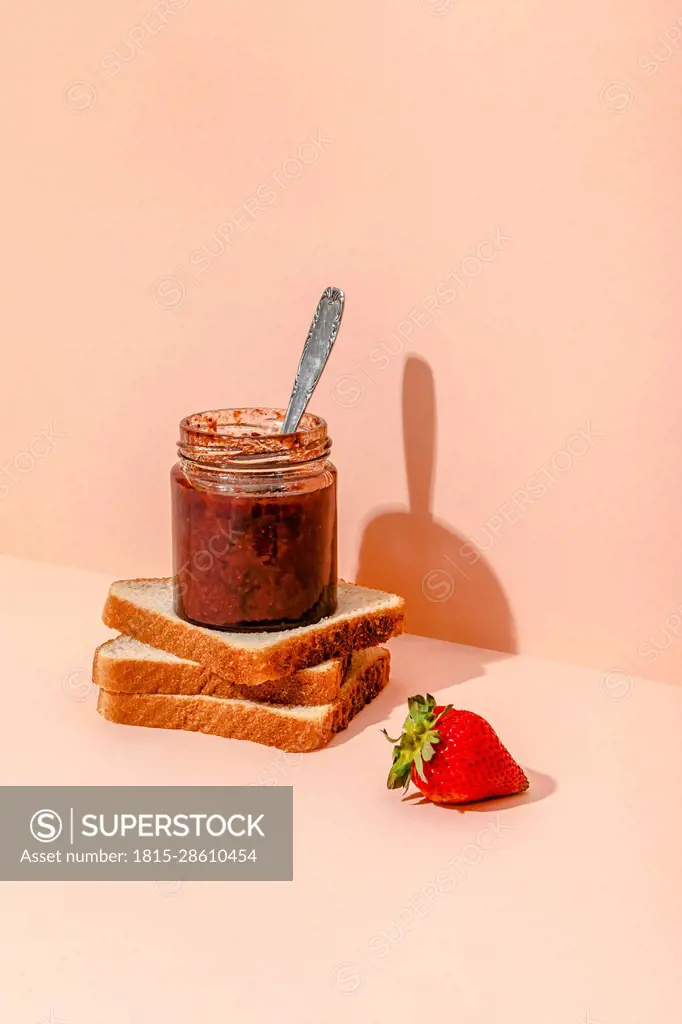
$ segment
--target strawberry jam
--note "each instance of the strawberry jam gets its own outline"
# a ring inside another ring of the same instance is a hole
[[[235,631],[266,631],[311,624],[335,612],[336,605],[336,471],[327,458],[330,446],[324,421],[307,413],[295,435],[280,435],[282,413],[278,410],[221,410],[189,417],[181,423],[180,460],[171,473],[176,614],[202,626]]]

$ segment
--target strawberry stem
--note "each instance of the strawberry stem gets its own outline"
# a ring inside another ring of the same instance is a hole
[[[403,730],[399,738],[395,740],[388,736],[387,730],[382,730],[387,739],[394,744],[392,765],[387,780],[387,788],[392,789],[403,788],[407,792],[411,776],[413,764],[420,779],[425,782],[424,762],[428,762],[433,757],[434,747],[440,740],[440,734],[435,727],[440,718],[452,708],[451,704],[442,709],[438,715],[435,714],[436,701],[429,693],[425,697],[418,695],[408,698],[408,714],[403,725]]]

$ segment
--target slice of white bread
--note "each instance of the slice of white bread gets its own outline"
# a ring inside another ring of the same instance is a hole
[[[236,685],[250,686],[292,675],[298,671],[341,656],[349,650],[373,647],[402,632],[404,624],[404,600],[395,595],[339,581],[337,612],[313,625],[273,632],[227,632],[194,625],[179,617],[174,610],[172,578],[117,581],[112,584],[103,611],[104,624],[149,645],[197,662]]]
[[[119,636],[106,642],[95,650],[92,679],[105,689],[133,693],[213,696],[287,705],[327,705],[337,698],[350,658],[350,652],[342,658],[332,659],[314,667],[303,669],[288,677],[247,687],[237,685],[216,674],[198,663],[152,647],[128,636]]]
[[[307,752],[323,748],[336,733],[346,728],[353,717],[384,688],[389,678],[390,654],[385,648],[376,647],[354,652],[338,697],[330,704],[318,706],[286,706],[201,695],[179,695],[119,692],[109,688],[116,686],[119,673],[125,671],[127,656],[123,655],[96,663],[95,681],[99,686],[98,711],[104,718],[119,724],[196,731],[226,738],[248,740],[293,752]],[[160,655],[156,664],[159,676],[168,670],[168,661]],[[131,672],[139,662],[133,658],[133,665],[126,666]]]

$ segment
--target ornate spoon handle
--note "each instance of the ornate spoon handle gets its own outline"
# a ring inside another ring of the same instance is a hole
[[[317,384],[328,359],[338,333],[344,309],[345,297],[342,290],[329,286],[323,294],[319,302],[302,352],[285,418],[282,425],[281,433],[291,433],[295,432]]]

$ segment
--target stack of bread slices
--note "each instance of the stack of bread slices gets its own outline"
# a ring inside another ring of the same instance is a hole
[[[390,653],[380,645],[404,630],[404,601],[398,596],[339,581],[337,612],[313,625],[274,632],[226,632],[194,625],[180,618],[174,610],[172,578],[118,581],[111,586],[103,614],[104,623],[123,634],[101,645],[94,654],[93,680],[99,688],[98,711],[104,718],[120,724],[198,731],[228,738],[247,739],[295,753],[320,749],[384,688],[389,679]]]

